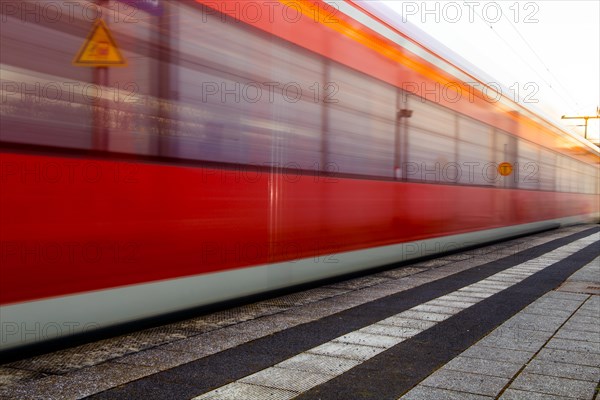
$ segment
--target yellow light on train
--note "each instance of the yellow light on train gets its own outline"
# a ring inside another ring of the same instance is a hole
[[[102,20],[98,20],[95,24],[78,54],[73,62],[75,66],[97,67],[126,66],[127,62],[118,47],[106,23]]]
[[[499,174],[503,176],[507,176],[511,174],[513,170],[513,167],[511,163],[507,162],[503,162],[498,165],[498,170]]]

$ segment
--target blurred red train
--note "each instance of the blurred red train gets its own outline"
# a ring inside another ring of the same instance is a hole
[[[254,2],[214,1],[163,2],[157,16],[111,0],[101,9],[84,0],[68,5],[55,3],[62,13],[21,13],[30,0],[2,9],[2,98],[0,232],[2,350],[343,274],[565,224],[599,219],[598,149],[566,133],[440,55],[447,50],[428,48],[369,11],[368,3],[312,1]],[[106,85],[98,85],[98,72],[70,64],[94,22],[77,10],[99,9],[129,65],[109,69]],[[511,163],[513,171],[504,170],[497,172],[500,162]]]

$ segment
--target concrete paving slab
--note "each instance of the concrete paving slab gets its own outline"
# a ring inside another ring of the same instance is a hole
[[[596,383],[587,381],[561,378],[552,376],[541,375],[524,372],[513,381],[510,387],[518,390],[543,393],[558,396],[588,399],[592,399],[596,387]]]
[[[522,364],[517,364],[504,361],[500,361],[488,359],[482,359],[458,356],[444,366],[445,369],[469,373],[475,373],[483,375],[487,375],[505,378],[511,378],[522,368]]]
[[[518,390],[510,388],[500,396],[499,400],[566,400],[565,396],[557,396],[545,393],[540,393],[528,391]]]
[[[562,362],[572,364],[596,367],[600,367],[600,356],[593,353],[585,353],[554,349],[543,348],[536,357],[540,359],[558,362]]]
[[[568,339],[558,338],[552,338],[546,346],[548,348],[587,353],[591,353],[600,354],[600,343],[591,341],[589,342],[585,341]]]
[[[531,359],[535,353],[530,351],[517,350],[513,350],[486,346],[478,344],[471,347],[461,354],[461,356],[482,359],[488,359],[513,363],[518,363],[522,365]]]
[[[403,400],[430,400],[434,399],[437,400],[489,400],[495,397],[479,395],[456,391],[437,388],[424,386],[419,386],[400,398]]]
[[[565,328],[560,330],[555,336],[555,338],[559,338],[577,340],[600,343],[600,332],[579,331],[571,330]]]
[[[557,362],[536,358],[527,365],[524,371],[530,373],[557,377],[566,378],[596,382],[600,379],[600,368],[588,366]]]
[[[501,391],[504,386],[509,382],[508,378],[497,377],[493,376],[461,372],[447,369],[440,369],[422,382],[422,386],[434,387],[438,388],[487,396],[494,396]]]

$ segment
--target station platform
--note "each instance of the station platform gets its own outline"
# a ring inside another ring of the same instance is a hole
[[[600,224],[566,227],[395,268],[182,321],[0,365],[0,399],[274,399],[468,399],[599,399],[600,375]]]

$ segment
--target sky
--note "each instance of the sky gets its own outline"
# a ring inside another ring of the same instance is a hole
[[[596,109],[600,104],[600,0],[571,1],[555,0],[530,1],[524,0],[474,1],[415,1],[383,0],[382,4],[397,13],[393,18],[400,24],[407,21],[415,25],[479,68],[488,76],[510,90],[509,98],[520,98],[519,102],[526,106],[537,107],[567,130],[574,130],[583,136],[583,127],[573,127],[584,124],[584,120],[560,120],[561,116],[596,115]],[[596,138],[600,137],[599,120],[589,120],[588,136]]]

